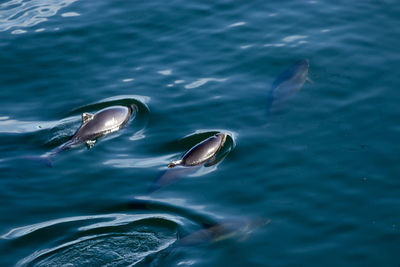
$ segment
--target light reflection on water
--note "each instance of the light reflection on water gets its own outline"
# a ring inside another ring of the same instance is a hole
[[[184,86],[187,89],[193,89],[199,87],[200,87],[211,81],[218,82],[224,82],[228,79],[226,78],[201,78],[191,83]]]
[[[31,27],[40,23],[48,20],[49,17],[56,15],[59,10],[78,0],[26,0],[28,1],[20,0],[11,0],[0,5],[0,32],[10,30],[8,29],[14,28],[23,27],[21,28]],[[24,30],[15,30],[19,32],[14,32],[14,34],[20,33]]]

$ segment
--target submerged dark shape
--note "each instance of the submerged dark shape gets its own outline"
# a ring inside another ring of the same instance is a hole
[[[197,166],[207,162],[208,161],[212,161],[215,157],[217,153],[221,148],[224,144],[226,140],[227,134],[219,133],[215,135],[208,138],[200,143],[196,145],[192,148],[179,160],[171,162],[168,166],[170,168],[174,167],[178,165],[187,166]]]
[[[168,169],[162,172],[155,180],[147,192],[149,195],[161,188],[173,183],[179,179],[186,175],[192,174],[202,166],[209,167],[218,163],[226,156],[229,151],[221,151],[226,141],[228,135],[224,133],[218,133],[204,140],[190,149],[189,151],[185,153],[182,159],[172,162],[168,165]]]
[[[82,124],[73,136],[66,142],[43,156],[37,157],[26,157],[26,158],[35,160],[43,163],[51,167],[51,158],[61,152],[85,143],[90,148],[92,147],[98,138],[118,130],[124,126],[128,121],[133,112],[133,109],[137,110],[136,105],[132,105],[131,107],[121,106],[113,106],[102,109],[94,114],[86,113],[82,113]]]
[[[226,220],[214,224],[208,225],[204,225],[203,229],[196,231],[185,236],[178,241],[178,245],[185,246],[198,245],[210,243],[217,242],[229,239],[245,240],[254,230],[267,224],[270,222],[270,219],[260,218],[251,218],[253,219],[245,218],[236,218],[238,219]]]
[[[269,116],[272,110],[278,110],[292,97],[299,91],[307,79],[308,72],[309,68],[309,59],[305,59],[298,62],[287,69],[279,75],[273,83],[271,89],[269,93],[267,104],[267,110]]]
[[[190,167],[187,167],[177,166],[177,167],[170,169],[168,169],[159,174],[147,191],[147,195],[153,193],[158,190],[175,182],[184,176],[187,175],[194,173],[199,167],[200,166],[188,168]]]

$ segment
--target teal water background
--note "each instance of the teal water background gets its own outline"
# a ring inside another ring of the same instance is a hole
[[[399,266],[400,222],[399,140],[400,64],[399,45],[400,7],[396,1],[159,1],[36,1],[1,1],[0,11],[0,266],[59,266],[70,263],[79,266],[127,266],[134,263],[165,266]],[[89,150],[84,146],[59,154],[50,168],[28,160],[23,156],[44,154],[67,140],[80,125],[80,114],[120,103],[140,103],[139,115],[119,132],[101,139]],[[205,168],[147,196],[146,191],[167,165],[208,134],[217,131],[229,132],[236,146],[215,168]],[[272,84],[282,71],[304,58],[310,61],[309,76],[313,82],[305,84],[280,112],[265,122],[267,97]],[[254,228],[248,236],[235,235],[225,240],[209,242],[196,246],[175,246],[180,238],[202,228],[205,221],[225,221],[259,217],[271,220],[267,225]],[[134,205],[136,199],[148,204]]]

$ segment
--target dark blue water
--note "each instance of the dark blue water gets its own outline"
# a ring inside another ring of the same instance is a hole
[[[151,1],[13,0],[0,3],[0,266],[127,266],[131,265],[178,266],[399,266],[398,251],[400,239],[399,122],[400,78],[398,74],[400,37],[398,32],[400,7],[396,1],[385,0],[347,1]],[[137,104],[140,110],[122,130],[99,139],[91,150],[83,145],[56,155],[51,168],[29,158],[47,153],[68,140],[80,126],[82,112],[94,113],[108,106]],[[179,159],[187,150],[218,131],[229,134],[229,150],[217,164],[178,175],[173,182],[150,194],[146,194],[171,161]],[[266,105],[275,80],[292,65],[304,59],[309,61],[308,77],[314,82],[305,82],[282,106],[279,112],[269,113]]]

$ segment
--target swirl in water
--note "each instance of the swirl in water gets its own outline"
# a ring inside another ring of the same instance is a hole
[[[44,240],[39,236],[58,229],[62,237],[47,235],[49,240],[44,241],[43,247],[17,262],[15,266],[52,266],[56,265],[75,266],[102,266],[106,265],[121,266],[129,266],[134,265],[154,256],[168,248],[177,241],[178,233],[178,227],[183,223],[181,217],[165,214],[156,213],[147,215],[120,214],[111,214],[87,216],[68,217],[17,228],[2,236],[3,239],[14,239],[23,238],[27,240]]]
[[[17,262],[15,266],[128,266],[139,265],[164,266],[166,262],[182,258],[180,251],[203,245],[219,242],[228,241],[228,242],[245,240],[257,229],[269,223],[269,218],[216,216],[204,210],[204,206],[189,204],[185,199],[173,198],[162,200],[146,197],[135,197],[125,201],[115,203],[101,209],[100,213],[60,218],[15,228],[0,236],[0,241],[5,241],[6,249],[23,249],[28,244],[35,244],[34,249],[26,251],[25,256]],[[189,261],[194,262],[201,260],[190,256]]]

